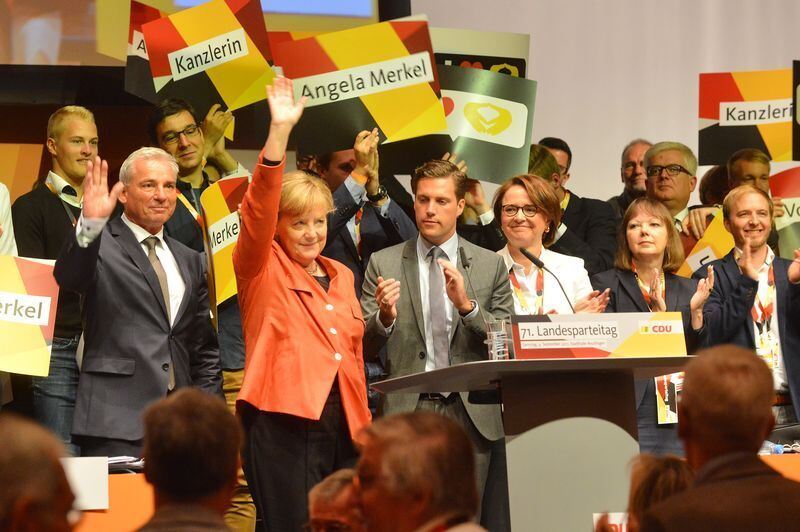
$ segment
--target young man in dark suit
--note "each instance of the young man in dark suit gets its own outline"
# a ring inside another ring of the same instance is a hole
[[[639,528],[642,532],[705,531],[796,530],[800,521],[800,484],[784,477],[761,460],[757,452],[775,424],[771,408],[773,400],[773,375],[765,363],[750,350],[726,344],[703,351],[687,365],[679,406],[679,435],[683,441],[688,463],[696,472],[694,483],[687,491],[675,495],[652,507],[645,513]]]
[[[210,319],[205,260],[201,254],[164,235],[163,226],[175,210],[177,165],[170,155],[158,148],[141,148],[127,158],[120,169],[120,180],[109,193],[107,182],[107,164],[97,157],[88,166],[84,187],[83,208],[74,234],[64,247],[55,266],[54,274],[61,287],[81,294],[85,344],[72,431],[79,440],[83,456],[140,456],[143,431],[140,415],[149,404],[184,386],[194,386],[221,397],[221,379],[217,339]],[[118,198],[125,208],[122,217],[109,220]]]
[[[724,258],[711,262],[715,276],[715,286],[704,309],[704,319],[709,345],[729,343],[756,350],[773,371],[777,422],[781,424],[797,422],[796,405],[800,404],[800,333],[795,325],[800,293],[800,251],[795,251],[793,261],[777,257],[768,245],[772,222],[773,208],[770,198],[764,191],[749,185],[734,188],[724,200],[723,209],[725,227],[733,235],[735,246]],[[694,277],[704,277],[708,268],[703,267],[695,273]]]
[[[556,232],[556,239],[549,249],[558,253],[582,258],[587,272],[591,275],[604,271],[612,267],[616,248],[616,221],[613,210],[607,202],[588,198],[581,198],[564,187],[570,177],[569,169],[572,161],[572,153],[566,142],[558,138],[548,137],[540,140],[539,145],[545,147],[554,157],[558,165],[557,173],[539,176],[552,182],[562,210],[562,220]]]

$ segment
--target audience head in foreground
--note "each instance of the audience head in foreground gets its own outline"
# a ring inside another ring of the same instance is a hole
[[[79,516],[73,509],[74,498],[59,460],[65,453],[63,446],[55,437],[40,425],[10,414],[2,414],[0,418],[0,440],[2,447],[0,454],[0,531],[18,532],[25,531],[35,531],[56,532],[72,530]]]
[[[219,398],[194,388],[183,388],[149,407],[144,414],[144,441],[145,479],[154,486],[156,513],[144,530],[163,530],[167,527],[187,526],[202,520],[223,526],[222,515],[229,505],[231,494],[236,481],[242,437],[239,422]]]
[[[339,531],[362,532],[366,530],[357,500],[354,481],[356,473],[354,469],[346,468],[337,471],[325,478],[311,489],[308,495],[309,517],[308,529],[313,532]]]
[[[472,444],[463,429],[453,421],[432,412],[418,411],[381,418],[364,430],[365,442],[357,468],[357,487],[362,510],[369,530],[386,531],[449,530],[459,525],[458,530],[483,530],[469,523],[477,512],[478,501]]]
[[[642,516],[641,531],[760,530],[795,530],[800,519],[800,484],[783,477],[758,457],[758,450],[773,428],[773,377],[767,365],[751,350],[731,345],[722,345],[700,352],[686,367],[682,396],[678,405],[679,434],[684,443],[688,462],[697,473],[691,488],[654,506]]]

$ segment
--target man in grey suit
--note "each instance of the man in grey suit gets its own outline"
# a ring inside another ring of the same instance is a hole
[[[509,319],[513,306],[507,271],[499,255],[471,244],[456,234],[456,222],[464,207],[468,178],[452,162],[434,159],[416,169],[412,178],[415,217],[419,231],[418,237],[373,254],[367,268],[361,301],[366,324],[365,343],[367,356],[374,356],[383,345],[387,348],[386,370],[390,378],[488,358],[485,319]],[[432,410],[451,418],[463,426],[476,448],[476,470],[479,493],[483,492],[488,470],[492,442],[504,436],[499,405],[469,403],[467,393],[431,394],[390,394],[383,397],[379,409],[383,414],[413,411],[417,409]],[[474,292],[467,288],[467,270],[471,276]]]
[[[88,164],[81,217],[77,222],[74,237],[67,241],[56,263],[54,274],[61,287],[81,294],[85,344],[73,424],[73,434],[79,438],[83,456],[140,455],[143,435],[141,414],[149,404],[166,396],[171,390],[190,385],[221,397],[221,377],[217,339],[210,320],[204,256],[163,235],[163,226],[173,213],[177,197],[176,186],[177,166],[172,156],[157,148],[141,148],[130,155],[120,169],[120,180],[109,193],[107,182],[107,163],[98,157]],[[108,222],[118,197],[124,208],[124,215]]]

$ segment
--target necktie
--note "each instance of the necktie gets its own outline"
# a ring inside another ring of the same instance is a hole
[[[62,189],[62,194],[77,198],[77,191],[70,185],[65,185]]]
[[[148,258],[157,276],[167,312],[168,321],[171,323],[171,313],[169,292],[166,273],[161,262],[156,253],[155,248],[159,240],[156,236],[147,237],[143,242],[148,247]],[[169,375],[168,390],[174,389],[175,385],[174,368],[171,360],[169,368]]]
[[[354,222],[356,239],[356,246],[359,257],[362,257],[361,244],[361,236],[360,225],[363,215],[363,206],[357,212],[354,218]]]
[[[445,285],[443,272],[437,260],[441,258],[447,259],[447,255],[439,247],[434,246],[428,254],[430,258],[429,273],[429,302],[431,326],[434,350],[434,364],[436,369],[449,366],[449,337],[447,329],[447,323],[445,293]]]
[[[682,233],[683,225],[682,221],[677,218],[675,218],[674,221],[675,227],[679,234],[681,231]]]

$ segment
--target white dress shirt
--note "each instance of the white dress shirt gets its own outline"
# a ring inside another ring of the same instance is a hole
[[[185,292],[185,284],[176,261],[169,248],[164,241],[163,228],[155,235],[133,222],[125,214],[124,213],[120,219],[130,228],[144,253],[147,257],[148,247],[143,242],[147,237],[154,236],[158,238],[158,243],[155,248],[156,255],[159,259],[166,274],[169,294],[170,325],[173,325]],[[88,219],[81,215],[76,226],[76,236],[80,247],[86,247],[99,236],[107,222],[108,218]]]
[[[557,253],[547,249],[543,248],[539,258],[549,270],[558,276],[573,306],[580,300],[592,292],[592,287],[582,259]],[[526,275],[523,266],[513,260],[507,245],[497,252],[503,259],[509,272],[513,269],[519,282],[521,291],[529,307],[533,305],[536,299],[536,281],[539,274],[539,268],[531,267],[530,273]],[[560,314],[571,314],[572,311],[554,276],[548,272],[544,272],[543,287],[543,314],[554,312]],[[512,285],[512,292],[515,314],[520,315],[535,313],[537,309],[524,307]]]
[[[69,186],[73,188],[76,188],[60,176],[52,171],[50,171],[47,176],[45,183],[49,185],[55,192],[61,200],[75,207],[80,208],[82,207],[82,201],[79,201],[77,196],[70,195],[63,192],[64,187]]]

